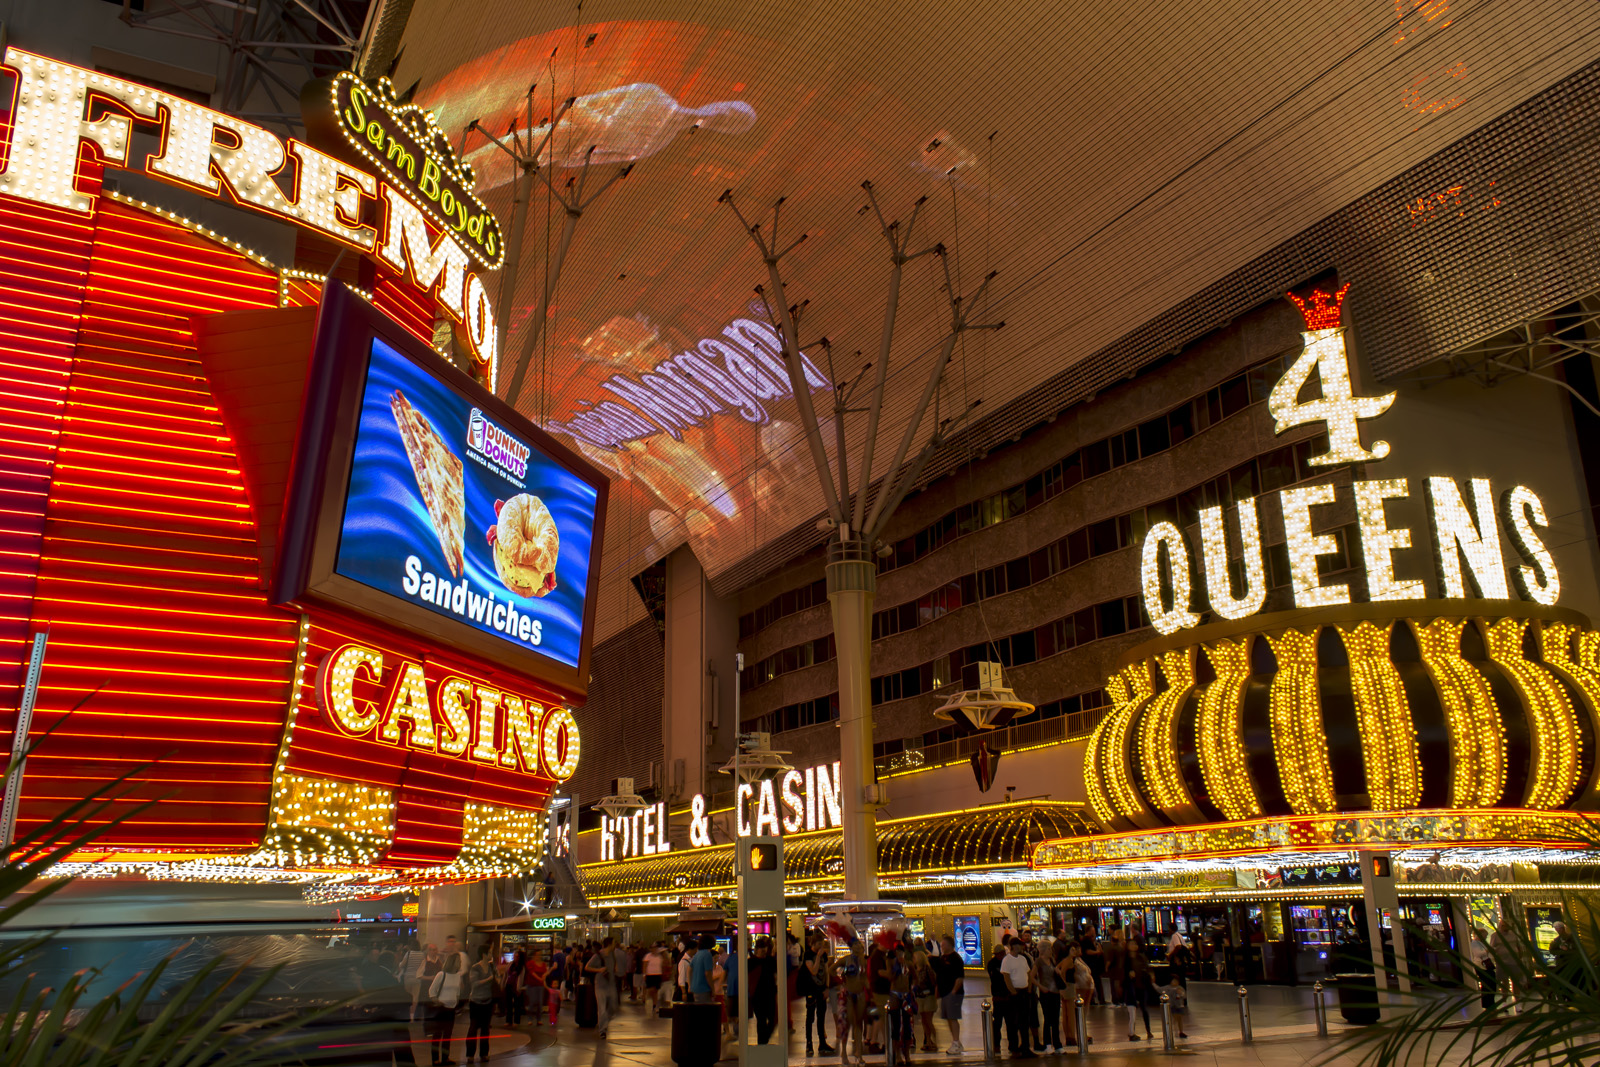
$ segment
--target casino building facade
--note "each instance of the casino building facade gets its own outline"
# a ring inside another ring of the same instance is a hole
[[[1600,411],[1590,350],[1599,281],[1555,282],[1571,265],[1528,237],[1527,259],[1546,287],[1513,284],[1497,259],[1517,204],[1486,189],[1496,152],[1534,125],[1568,146],[1593,120],[1571,101],[1598,74],[1590,68],[1168,312],[1089,361],[1095,372],[1045,384],[950,444],[897,515],[878,565],[872,677],[883,888],[930,931],[1122,926],[1227,939],[1235,975],[1288,982],[1327,973],[1331,944],[1357,909],[1381,916],[1385,940],[1404,925],[1413,962],[1510,908],[1546,940],[1563,893],[1590,892],[1598,875],[1586,820],[1600,784],[1600,652],[1595,517]],[[628,735],[634,762],[594,765],[577,783],[581,796],[609,792],[607,776],[631,772],[668,827],[669,854],[602,852],[602,827],[580,832],[576,849],[590,903],[642,934],[671,924],[676,904],[729,893],[738,799],[716,768],[729,755],[727,716],[679,698],[686,644],[738,629],[740,730],[763,732],[797,769],[837,758],[837,687],[821,538],[799,534],[712,584],[682,551],[636,580],[657,621],[596,648],[597,708],[641,700],[608,685],[619,658],[663,657],[662,733],[647,718]],[[985,737],[963,732],[933,713],[988,660],[1036,711]],[[839,893],[837,833],[797,823],[792,904],[801,913]],[[701,775],[682,776],[684,718],[714,738]],[[1001,752],[991,789],[981,791],[969,760],[981,743]],[[1469,308],[1449,292],[1410,281],[1425,265],[1430,279],[1478,293]],[[686,837],[698,811],[718,813],[698,846]],[[1593,211],[1563,200],[1574,226],[1592,233]],[[1568,148],[1539,162],[1552,179]]]
[[[0,234],[6,250],[4,427],[4,685],[12,763],[4,832],[19,844],[66,826],[80,843],[58,872],[171,880],[290,883],[318,903],[386,897],[536,871],[545,861],[554,794],[580,762],[579,707],[587,684],[592,568],[604,519],[606,479],[493,396],[495,327],[477,273],[498,260],[437,224],[424,196],[388,171],[381,180],[336,130],[313,145],[290,140],[172,93],[12,47],[5,52]],[[206,195],[237,201],[299,232],[267,255],[161,204],[203,204]],[[295,198],[264,176],[283,165],[296,168]],[[447,143],[413,145],[449,167]],[[446,891],[435,900],[460,921],[465,907]],[[130,146],[154,132],[160,147],[143,155]],[[395,136],[422,136],[394,121]]]

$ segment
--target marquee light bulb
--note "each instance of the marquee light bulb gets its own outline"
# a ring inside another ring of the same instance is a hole
[[[1454,479],[1436,476],[1428,479],[1429,501],[1433,519],[1436,558],[1442,594],[1447,598],[1465,598],[1469,596],[1461,567],[1461,557],[1465,557],[1478,594],[1485,599],[1510,599],[1489,478],[1470,478],[1469,485],[1474,507],[1470,513]]]
[[[1503,493],[1502,508],[1519,554],[1533,565],[1521,564],[1513,573],[1513,580],[1522,598],[1547,606],[1555,604],[1560,595],[1560,581],[1553,557],[1533,527],[1548,528],[1549,522],[1542,502],[1534,491],[1525,486],[1519,485]]]
[[[1158,633],[1165,635],[1199,624],[1199,616],[1190,609],[1192,597],[1190,572],[1191,565],[1188,547],[1183,535],[1173,523],[1164,521],[1154,524],[1147,532],[1142,551],[1141,573],[1146,611]],[[1166,608],[1161,591],[1160,561],[1165,548],[1172,588],[1172,608]]]
[[[1245,498],[1237,503],[1245,581],[1242,595],[1236,598],[1232,594],[1227,537],[1220,505],[1202,509],[1199,514],[1209,605],[1218,616],[1230,620],[1243,618],[1258,612],[1265,602],[1267,591],[1259,518],[1256,498]]]
[[[1419,580],[1397,580],[1394,573],[1393,551],[1412,546],[1411,530],[1405,528],[1389,529],[1383,503],[1388,499],[1403,499],[1409,496],[1408,481],[1404,478],[1386,480],[1357,482],[1353,484],[1360,533],[1367,573],[1368,600],[1378,602],[1424,598],[1426,594],[1424,583]]]
[[[1338,548],[1336,539],[1330,534],[1314,535],[1309,511],[1312,506],[1331,504],[1335,499],[1335,488],[1330,483],[1280,491],[1281,508],[1286,536],[1295,604],[1297,608],[1319,607],[1350,603],[1349,585],[1342,583],[1323,586],[1317,568],[1317,557],[1334,553]]]

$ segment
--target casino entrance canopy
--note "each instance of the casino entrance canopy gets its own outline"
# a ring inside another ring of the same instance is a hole
[[[914,5],[765,3],[533,5],[505,0],[388,0],[361,68],[432,109],[477,171],[477,191],[507,227],[514,225],[514,167],[492,140],[533,125],[555,188],[587,200],[625,166],[633,169],[585,207],[557,272],[566,214],[535,184],[512,293],[497,293],[507,384],[523,363],[517,407],[612,472],[614,485],[596,637],[603,639],[643,616],[627,579],[686,540],[724,593],[825,538],[813,523],[824,507],[756,284],[768,281],[762,261],[718,195],[730,189],[753,221],[784,196],[779,243],[808,236],[783,264],[790,304],[806,303],[801,340],[830,339],[808,350],[825,420],[829,380],[850,380],[876,353],[888,275],[886,247],[861,185],[870,180],[886,219],[905,220],[924,196],[912,245],[944,243],[956,290],[970,294],[994,270],[983,316],[1007,327],[974,336],[957,352],[938,400],[941,419],[981,398],[984,417],[930,460],[924,476],[935,477],[1334,263],[1355,283],[1351,303],[1380,376],[1434,359],[1521,313],[1510,289],[1439,306],[1433,318],[1385,309],[1391,271],[1407,276],[1414,207],[1455,195],[1508,212],[1555,212],[1556,183],[1518,204],[1488,187],[1513,178],[1467,167],[1471,145],[1585,63],[1600,10],[1575,0],[1513,5],[1392,5],[1356,0],[1270,10],[1238,1],[1211,5],[1203,18],[1173,0],[1137,6],[1026,3],[1001,10],[943,1]],[[892,439],[906,424],[948,321],[938,256],[907,266],[882,424]],[[1544,224],[1504,217],[1471,240],[1518,241]],[[1450,254],[1426,263],[1439,292],[1460,287]],[[528,345],[548,279],[554,279],[543,335]],[[1577,295],[1545,286],[1539,311]],[[853,418],[844,437],[853,455],[866,420]],[[882,477],[894,450],[882,448],[872,475]],[[1572,270],[1555,287],[1594,285]]]

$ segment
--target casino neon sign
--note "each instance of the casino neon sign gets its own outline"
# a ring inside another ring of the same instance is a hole
[[[1512,585],[1521,598],[1549,606],[1559,598],[1560,580],[1555,561],[1539,532],[1550,525],[1543,502],[1533,490],[1520,484],[1496,493],[1488,478],[1469,477],[1465,493],[1454,477],[1432,476],[1417,490],[1426,494],[1435,549],[1434,562],[1443,597],[1510,600]],[[1370,451],[1362,446],[1358,424],[1385,413],[1397,396],[1361,397],[1353,394],[1344,329],[1338,322],[1347,285],[1331,296],[1317,291],[1308,302],[1291,295],[1307,321],[1302,353],[1274,387],[1267,402],[1278,434],[1300,425],[1323,424],[1330,450],[1307,461],[1314,467],[1378,461],[1391,454],[1388,442],[1376,441]],[[1211,506],[1198,512],[1205,584],[1210,609],[1222,619],[1239,620],[1261,611],[1267,592],[1258,499],[1237,501],[1237,533],[1242,552],[1243,588],[1235,591],[1222,506]],[[1393,553],[1413,546],[1413,530],[1388,526],[1384,503],[1409,497],[1413,491],[1409,478],[1360,480],[1351,484],[1370,601],[1422,600],[1428,594],[1422,580],[1396,578]],[[1317,560],[1338,550],[1333,535],[1313,533],[1311,509],[1335,503],[1341,491],[1332,484],[1282,489],[1278,494],[1296,609],[1351,603],[1348,583],[1322,583]],[[1148,529],[1142,546],[1141,575],[1145,608],[1155,628],[1164,635],[1197,625],[1190,548],[1177,524],[1162,520]],[[1319,398],[1303,401],[1298,397],[1314,373],[1321,387]],[[1509,539],[1520,561],[1507,574],[1503,540]]]
[[[328,652],[319,665],[316,680],[319,705],[335,728],[347,736],[491,765],[563,781],[576,773],[581,739],[572,711],[564,706],[547,708],[539,702],[451,674],[431,685],[423,665],[406,659],[389,665],[381,651],[351,642]],[[358,695],[358,687],[379,692],[375,699]]]
[[[433,296],[447,314],[461,324],[467,343],[493,385],[496,356],[496,328],[487,290],[455,228],[443,227],[436,241],[429,233],[428,218],[437,218],[432,205],[418,206],[411,193],[296,139],[283,140],[266,129],[162,91],[9,47],[4,62],[17,76],[11,134],[0,171],[0,193],[92,216],[97,196],[77,188],[77,163],[84,148],[103,166],[130,170],[310,229],[375,258]],[[156,130],[158,148],[141,161],[131,152],[135,126]]]

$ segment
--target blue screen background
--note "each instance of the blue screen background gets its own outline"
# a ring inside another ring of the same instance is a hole
[[[531,447],[523,489],[468,455],[468,421],[475,404],[380,340],[374,338],[362,399],[349,487],[335,567],[337,573],[523,649],[575,668],[578,663],[597,503],[597,489],[571,474],[501,422],[499,427]],[[537,647],[404,591],[406,557],[418,555],[424,571],[452,580],[390,405],[390,397],[398,388],[463,463],[466,522],[462,568],[473,592],[515,605],[517,612],[542,621],[542,638]],[[501,583],[485,533],[496,521],[494,502],[524,492],[539,496],[551,512],[560,536],[555,589],[542,598],[521,597]]]

